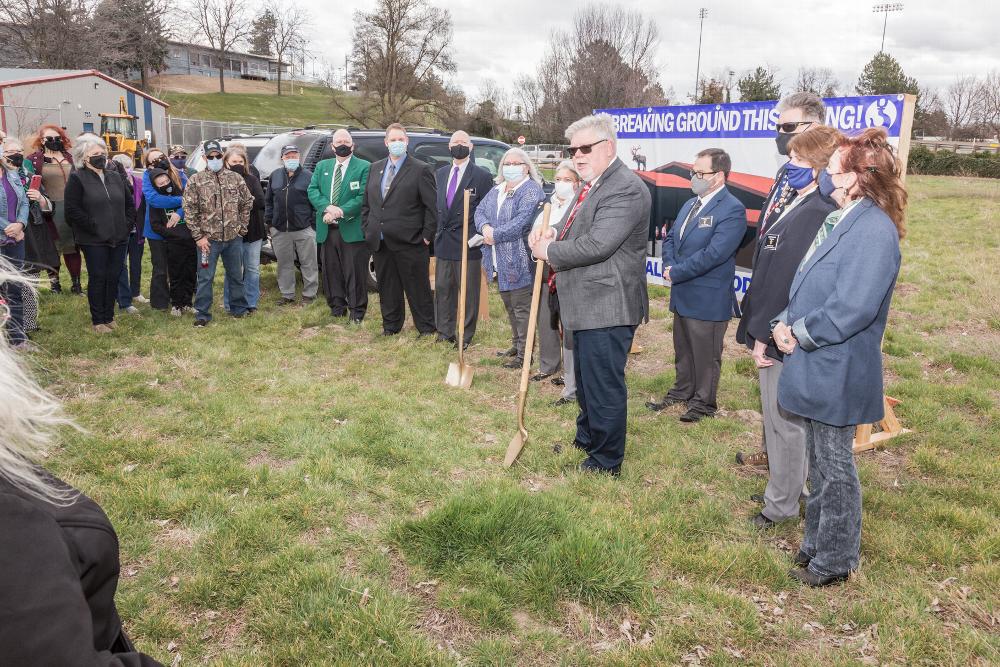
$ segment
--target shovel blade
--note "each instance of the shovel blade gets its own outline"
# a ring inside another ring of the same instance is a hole
[[[455,387],[461,387],[462,375],[460,367],[457,362],[450,362],[445,381],[447,385]]]
[[[467,364],[461,366],[460,377],[460,387],[464,389],[470,389],[474,374],[474,370],[472,366]]]
[[[517,459],[528,439],[528,432],[522,426],[512,439],[507,449],[504,461],[504,466],[508,468],[512,466]]]

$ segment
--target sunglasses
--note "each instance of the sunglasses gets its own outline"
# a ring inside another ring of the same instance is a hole
[[[206,155],[206,159],[220,159],[223,157],[221,153],[212,153]]]
[[[813,121],[801,121],[797,122],[789,122],[777,124],[777,128],[779,132],[787,134],[794,133],[798,127],[805,125],[810,125],[816,123]]]
[[[570,157],[575,157],[578,152],[584,155],[589,155],[592,151],[594,146],[606,141],[608,139],[602,139],[590,144],[578,146],[571,146],[567,149],[569,153]]]

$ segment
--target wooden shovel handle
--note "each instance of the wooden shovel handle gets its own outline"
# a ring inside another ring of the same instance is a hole
[[[540,290],[545,267],[545,261],[538,259],[536,263],[536,267],[529,318],[519,390],[520,394],[525,395],[528,388],[533,347],[537,322],[537,316],[541,294]],[[543,217],[541,230],[543,237],[548,230],[551,211],[551,203],[546,203],[543,210]]]

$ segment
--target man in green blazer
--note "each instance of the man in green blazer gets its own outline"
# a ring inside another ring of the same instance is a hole
[[[353,155],[353,139],[347,130],[339,129],[333,134],[332,145],[336,157],[318,162],[308,189],[308,196],[316,212],[316,239],[322,264],[322,285],[333,317],[350,316],[351,324],[361,324],[367,309],[367,279],[370,250],[365,242],[360,214],[371,163]]]

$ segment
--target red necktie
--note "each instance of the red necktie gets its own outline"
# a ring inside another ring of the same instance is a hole
[[[591,183],[587,183],[581,191],[564,227],[557,240],[564,240],[574,221],[578,211],[591,188]],[[556,271],[549,265],[549,275],[547,283],[549,288],[550,293],[554,293],[556,289],[555,284],[555,279]]]

